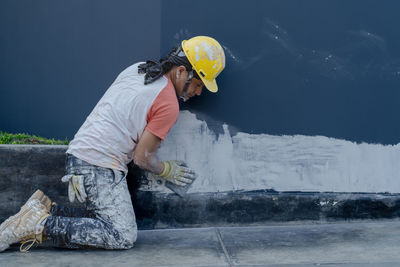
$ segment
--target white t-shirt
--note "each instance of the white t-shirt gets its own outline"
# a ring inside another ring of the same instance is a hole
[[[132,161],[134,149],[147,125],[149,126],[149,131],[161,138],[163,140],[170,129],[177,120],[179,113],[179,106],[174,87],[169,79],[164,76],[150,84],[144,86],[144,74],[138,74],[138,65],[144,62],[140,62],[129,67],[122,72],[102,97],[72,140],[69,145],[67,152],[91,164],[102,167],[120,170],[127,174],[127,164]]]

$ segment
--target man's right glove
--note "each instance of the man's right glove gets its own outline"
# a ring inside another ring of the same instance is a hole
[[[159,176],[165,179],[170,182],[179,186],[185,186],[192,183],[194,179],[196,179],[197,176],[193,170],[187,167],[187,166],[184,162],[180,161],[170,160],[172,161],[163,161],[162,164],[164,165],[164,169],[162,173],[157,176]]]

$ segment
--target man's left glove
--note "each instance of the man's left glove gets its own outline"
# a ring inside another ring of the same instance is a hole
[[[87,196],[85,191],[83,182],[84,180],[84,176],[82,175],[64,175],[66,176],[62,177],[61,181],[65,183],[67,182],[69,183],[68,190],[68,194],[70,202],[74,202],[75,198],[76,197],[78,201],[82,203],[86,201]]]

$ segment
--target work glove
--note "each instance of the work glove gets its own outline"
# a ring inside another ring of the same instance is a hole
[[[172,183],[179,186],[185,186],[191,184],[193,181],[197,176],[193,170],[187,167],[187,166],[184,162],[180,161],[170,160],[172,161],[163,161],[162,164],[164,165],[164,169],[162,173],[157,176],[159,176]]]
[[[66,175],[60,180],[65,183],[67,182],[69,183],[68,188],[68,195],[70,202],[74,202],[75,198],[80,202],[82,203],[86,201],[87,196],[85,191],[83,182],[84,180],[84,176],[82,175],[77,175],[69,174],[71,175]]]

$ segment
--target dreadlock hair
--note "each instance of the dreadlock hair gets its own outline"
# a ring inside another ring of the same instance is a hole
[[[145,74],[144,83],[146,85],[151,83],[155,81],[171,70],[175,66],[179,66],[184,65],[187,71],[192,71],[192,67],[190,63],[182,49],[181,45],[179,44],[170,51],[165,58],[160,59],[159,62],[148,60],[144,63],[138,66],[138,73]],[[200,79],[196,72],[194,70],[194,77]]]

